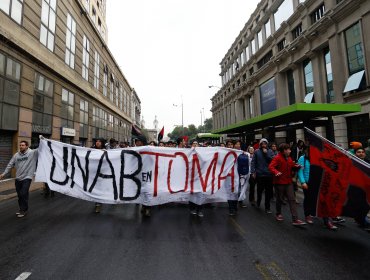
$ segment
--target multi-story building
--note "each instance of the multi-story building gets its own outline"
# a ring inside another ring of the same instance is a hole
[[[17,150],[19,141],[28,140],[35,146],[40,134],[52,139],[75,144],[90,146],[93,139],[100,137],[107,138],[113,137],[119,140],[128,141],[131,137],[131,125],[140,121],[140,99],[128,82],[108,48],[106,42],[105,1],[97,0],[84,1],[38,0],[30,1],[8,0],[0,2],[0,156],[0,170],[4,168],[13,153]],[[85,6],[88,1],[90,9],[88,14]],[[93,22],[94,8],[97,19]]]
[[[212,109],[215,132],[244,137],[247,141],[264,136],[279,142],[304,138],[302,127],[306,125],[347,148],[349,141],[357,140],[365,143],[370,136],[370,91],[369,87],[370,71],[370,33],[365,30],[370,23],[370,1],[362,0],[262,0],[249,19],[220,63],[222,87],[212,98]]]
[[[107,45],[108,40],[108,36],[107,31],[108,31],[106,23],[106,0],[83,0],[84,5],[86,10],[86,12],[104,40]]]

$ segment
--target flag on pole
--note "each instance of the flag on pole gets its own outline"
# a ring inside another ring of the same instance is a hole
[[[356,220],[364,219],[370,208],[370,164],[360,159],[338,146],[305,127],[306,137],[310,146],[309,153],[311,166],[310,175],[311,189],[316,197],[316,202],[317,216],[322,217],[336,217],[341,215],[355,218]]]
[[[164,135],[164,125],[158,135],[158,142],[159,142],[163,139]]]

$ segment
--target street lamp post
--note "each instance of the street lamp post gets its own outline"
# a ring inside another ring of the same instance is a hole
[[[181,95],[181,111],[182,125],[181,123],[182,129],[182,133],[184,137],[184,128],[183,113],[183,100]],[[178,106],[177,104],[173,104],[174,107],[178,107]]]

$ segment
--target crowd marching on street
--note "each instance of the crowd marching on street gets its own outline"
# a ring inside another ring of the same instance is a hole
[[[274,212],[270,204],[275,203],[275,218],[277,222],[283,222],[282,207],[287,204],[290,210],[292,225],[296,226],[313,225],[316,217],[316,206],[315,195],[312,190],[313,181],[310,175],[310,150],[303,140],[299,140],[295,143],[282,143],[278,145],[263,138],[248,145],[239,140],[228,140],[224,143],[214,144],[210,142],[199,143],[195,140],[188,144],[182,136],[175,141],[159,142],[152,141],[148,143],[144,135],[135,136],[133,146],[137,147],[146,145],[163,147],[180,148],[212,147],[217,146],[231,149],[242,150],[237,159],[237,163],[239,178],[239,190],[237,194],[228,196],[229,216],[235,216],[243,208],[250,206],[258,209],[262,207],[262,198],[265,214],[270,215]],[[25,141],[20,141],[19,150],[12,158],[4,171],[0,176],[0,180],[10,173],[12,167],[16,168],[15,186],[18,197],[19,211],[15,214],[19,218],[23,218],[28,214],[29,190],[37,165],[38,150],[29,148],[29,143]],[[126,148],[130,146],[128,142],[119,142],[112,138],[107,144],[104,138],[97,138],[92,148],[105,150]],[[364,148],[360,142],[351,142],[349,152],[366,162],[370,164],[370,139],[368,148]],[[339,217],[322,217],[325,227],[331,230],[337,230],[336,224],[345,222],[345,218]],[[189,201],[190,216],[204,217],[203,206]],[[300,187],[303,191],[304,196],[303,205],[304,218],[299,220],[297,208],[300,204],[296,196]],[[370,221],[368,216],[354,218],[358,225],[369,232],[370,226]],[[150,217],[152,213],[152,206],[142,205],[141,212],[144,217]],[[102,203],[95,203],[94,213],[101,213]],[[45,183],[44,194],[54,196],[54,192],[52,192]]]

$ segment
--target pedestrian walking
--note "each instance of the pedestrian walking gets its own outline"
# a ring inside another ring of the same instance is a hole
[[[251,175],[251,171],[250,173],[249,180],[249,203],[253,206],[257,205],[256,204],[255,197],[255,191],[256,181],[255,177]],[[254,153],[254,149],[253,146],[249,146],[248,149],[250,163],[249,161],[250,170],[251,168],[251,164]]]
[[[197,216],[201,218],[204,217],[203,209],[203,205],[194,203],[193,201],[189,201],[189,205],[190,213],[192,216]],[[198,141],[194,140],[191,145],[191,148],[194,149],[198,147],[199,147]],[[197,200],[197,194],[192,194],[194,200]],[[190,199],[192,198],[191,196]]]
[[[313,182],[315,180],[310,180],[311,177],[310,174],[311,167],[309,153],[309,148],[305,146],[302,152],[302,156],[298,160],[298,164],[302,167],[298,171],[298,179],[300,183],[303,190],[304,196],[303,206],[306,224],[313,224],[313,217],[316,216],[316,204],[318,192],[318,189],[314,189]],[[323,220],[326,227],[331,230],[336,230],[337,228],[333,223],[331,218],[327,217],[324,217]]]
[[[242,143],[240,148],[243,152],[238,156],[237,162],[238,166],[239,182],[239,199],[238,197],[239,205],[240,207],[244,208],[248,207],[244,201],[246,198],[246,192],[248,187],[248,183],[250,175],[250,156],[248,152],[247,151],[247,145],[243,143]]]
[[[18,218],[22,218],[26,216],[28,211],[29,205],[29,190],[32,180],[32,178],[35,172],[38,155],[38,149],[33,150],[29,148],[29,142],[24,140],[19,143],[19,152],[13,155],[4,172],[0,176],[0,180],[4,178],[11,170],[12,168],[16,167],[16,172],[15,185],[18,198],[19,211],[16,214]]]
[[[294,162],[290,156],[291,150],[290,145],[286,143],[279,144],[279,154],[273,158],[268,168],[274,176],[274,182],[275,190],[277,198],[276,205],[276,221],[283,221],[284,219],[281,213],[282,200],[286,195],[290,207],[290,211],[292,216],[292,224],[295,226],[299,226],[306,225],[306,223],[298,219],[297,206],[295,202],[293,186],[292,181],[292,169],[300,167]]]
[[[256,179],[257,187],[257,207],[259,208],[261,203],[262,197],[263,192],[265,192],[265,203],[264,205],[266,213],[271,214],[270,206],[270,202],[272,198],[273,194],[273,182],[272,175],[268,168],[271,161],[273,157],[273,153],[268,147],[268,139],[262,138],[259,143],[259,148],[254,153],[251,165],[251,172],[252,176]]]
[[[105,147],[110,146],[105,144],[105,139],[103,138],[97,138],[94,145],[91,148],[102,150],[106,149],[105,148]],[[102,207],[102,203],[95,202],[95,213],[100,213]],[[113,146],[115,141],[115,140],[113,139],[114,141],[110,141]]]

